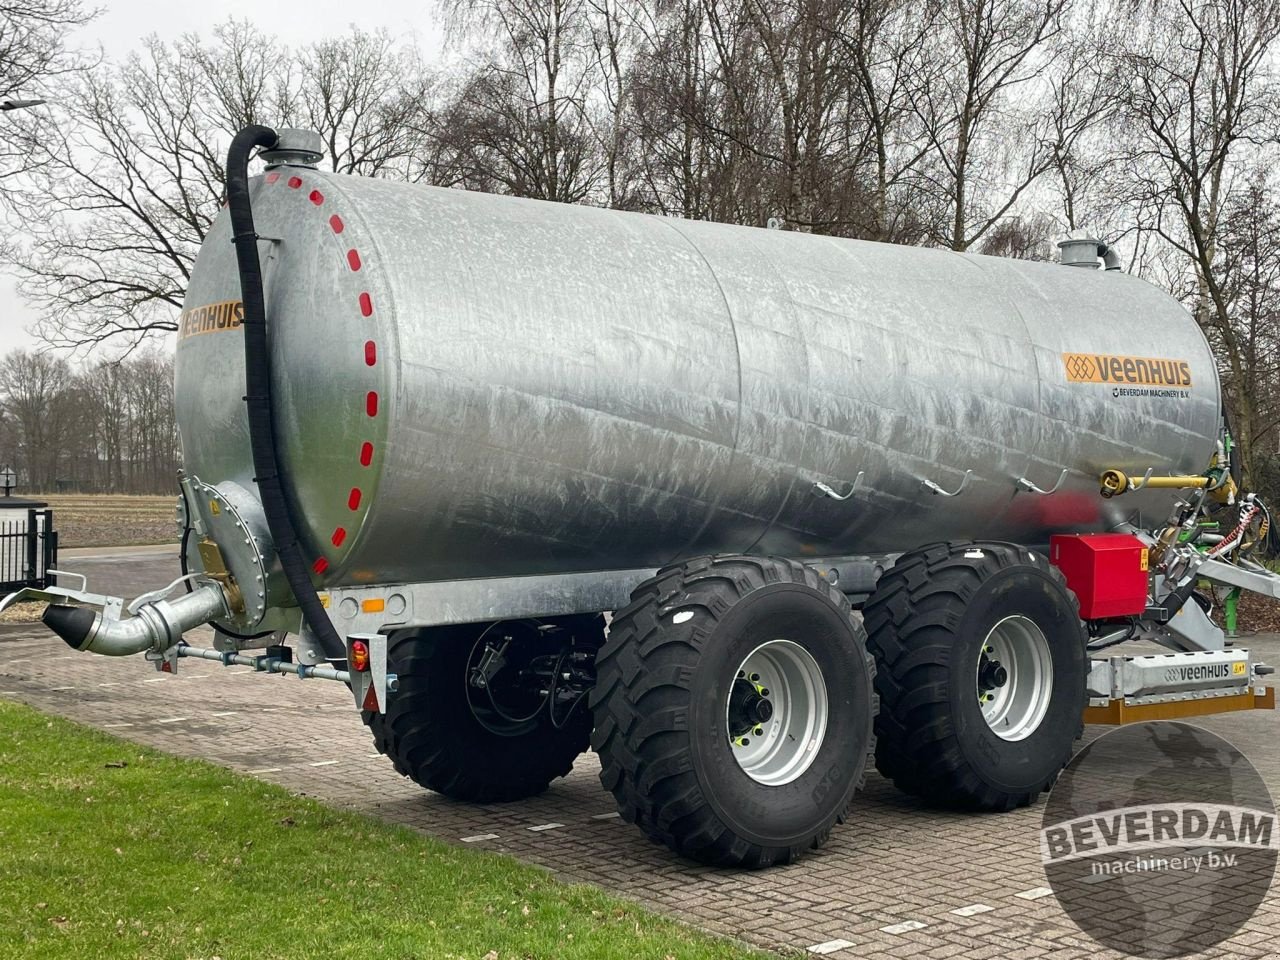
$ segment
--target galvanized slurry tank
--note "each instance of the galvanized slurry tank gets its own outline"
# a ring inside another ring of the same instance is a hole
[[[756,553],[798,557],[899,551],[933,539],[984,537],[1034,544],[1059,531],[1103,529],[1142,510],[1162,520],[1172,496],[1152,491],[1109,502],[1096,496],[1100,470],[1200,472],[1214,449],[1219,416],[1218,379],[1209,349],[1188,312],[1161,291],[1135,277],[1010,260],[622,213],[282,168],[256,180],[253,190],[272,341],[276,419],[282,462],[317,578],[327,584],[440,580],[655,566],[684,555]],[[186,468],[203,481],[254,489],[245,415],[239,283],[225,215],[204,243],[190,284],[177,353],[177,409]],[[1053,497],[1018,490],[1019,477],[1049,489],[1065,468],[1073,471]],[[846,493],[861,474],[854,496],[842,502],[813,492],[816,481]],[[952,491],[973,473],[960,497],[938,496],[923,481]]]

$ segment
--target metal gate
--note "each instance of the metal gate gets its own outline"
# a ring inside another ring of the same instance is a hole
[[[53,528],[53,510],[27,509],[25,517],[4,518],[6,513],[17,514],[19,511],[0,511],[0,596],[24,587],[45,588],[54,584],[55,578],[49,575],[49,571],[57,566],[57,533]]]

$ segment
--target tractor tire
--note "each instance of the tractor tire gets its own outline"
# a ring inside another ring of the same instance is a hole
[[[457,800],[480,803],[516,801],[543,793],[552,781],[569,773],[578,757],[589,748],[592,721],[585,702],[566,712],[556,727],[544,709],[536,718],[508,728],[482,722],[471,704],[467,683],[470,656],[487,623],[404,631],[389,640],[388,671],[398,677],[398,691],[390,697],[385,715],[366,711],[361,713],[379,751],[391,759],[397,771],[423,787]],[[596,650],[603,641],[604,620],[600,616],[574,617],[571,627],[577,642]]]
[[[877,769],[901,789],[938,806],[1000,812],[1029,804],[1050,787],[1071,757],[1075,740],[1082,734],[1088,664],[1086,636],[1075,599],[1060,572],[1041,555],[1013,544],[989,542],[936,543],[904,555],[882,578],[863,611],[871,650],[876,660],[880,711],[876,721]]]
[[[597,683],[590,700],[595,719],[594,747],[600,756],[602,784],[615,796],[622,817],[683,856],[712,865],[758,867],[789,862],[825,842],[834,824],[842,822],[854,792],[862,785],[871,750],[875,695],[864,633],[846,598],[811,569],[782,558],[704,557],[664,568],[634,591],[630,604],[614,616],[607,641],[597,657]]]

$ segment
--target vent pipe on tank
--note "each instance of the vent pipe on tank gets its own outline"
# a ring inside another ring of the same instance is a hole
[[[1118,253],[1104,241],[1086,237],[1080,238],[1069,238],[1058,243],[1060,254],[1060,261],[1063,265],[1097,270],[1101,258],[1106,271],[1118,271],[1122,269]]]

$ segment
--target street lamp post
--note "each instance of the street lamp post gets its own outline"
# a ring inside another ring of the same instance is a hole
[[[6,498],[11,497],[11,492],[15,484],[16,476],[11,467],[6,466],[0,469],[0,487],[2,487]]]

